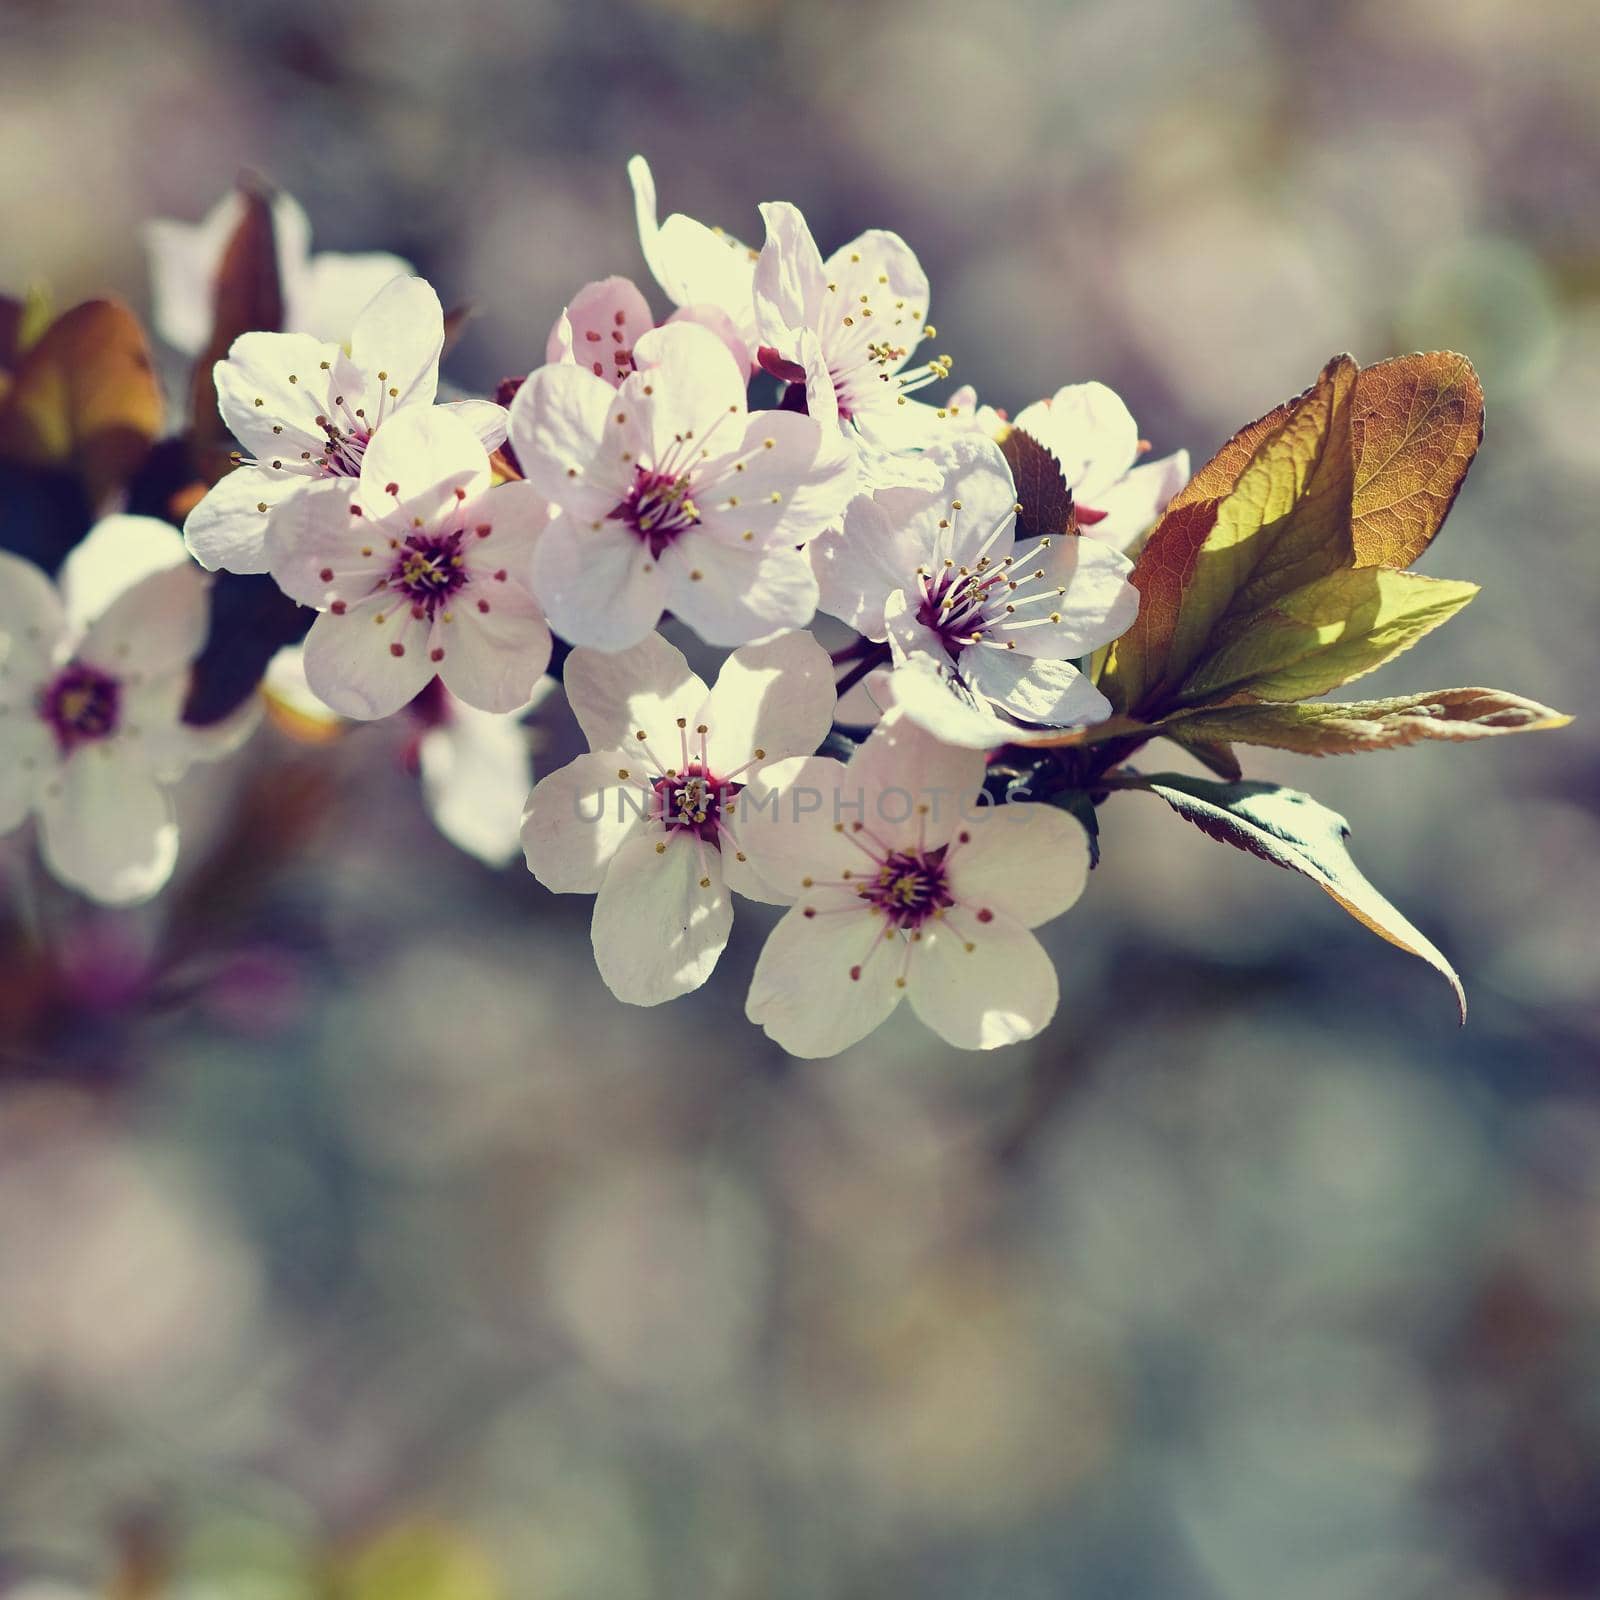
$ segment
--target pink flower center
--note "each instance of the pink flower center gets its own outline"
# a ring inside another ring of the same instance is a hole
[[[83,744],[102,740],[115,732],[120,720],[121,686],[118,680],[87,664],[75,662],[65,667],[42,692],[38,704],[39,715],[50,726],[62,754],[68,754]]]
[[[986,566],[973,573],[952,567],[920,580],[921,599],[916,612],[917,620],[936,635],[941,645],[952,660],[957,660],[966,646],[981,639],[990,621],[986,614],[986,607],[995,589],[1008,580],[1003,568]]]
[[[674,476],[638,467],[635,471],[635,479],[622,500],[608,515],[609,519],[623,522],[648,548],[652,557],[657,557],[685,531],[699,524],[700,518],[692,497],[689,475]]]
[[[915,931],[933,914],[955,904],[955,897],[949,887],[945,866],[946,846],[940,846],[931,850],[904,850],[892,852],[883,859],[873,877],[862,883],[857,893],[883,914],[893,928]]]
[[[365,450],[370,442],[371,430],[362,423],[343,428],[327,417],[318,417],[318,423],[326,435],[327,443],[320,463],[325,477],[359,477]]]
[[[692,763],[681,773],[657,778],[652,785],[655,796],[655,812],[668,829],[688,829],[704,842],[720,848],[719,831],[722,825],[724,807],[741,789],[742,785],[715,777],[701,763]]]
[[[407,539],[399,548],[389,579],[390,587],[404,595],[430,618],[434,613],[465,581],[465,571],[460,549],[462,534],[458,531],[450,534],[419,534]]]

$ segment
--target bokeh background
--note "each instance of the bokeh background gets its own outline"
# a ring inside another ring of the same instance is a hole
[[[1460,1031],[1445,986],[1301,882],[1210,842],[1138,794],[1106,806],[1103,863],[1080,907],[1049,931],[1064,1002],[1039,1041],[980,1058],[948,1052],[907,1016],[835,1062],[789,1062],[741,1019],[762,914],[752,908],[707,990],[659,1012],[612,1003],[588,955],[588,905],[459,856],[434,833],[382,732],[306,752],[272,734],[190,800],[183,877],[152,910],[100,916],[37,884],[14,846],[2,870],[44,953],[11,943],[0,991],[49,995],[49,1028],[0,1042],[0,1594],[266,1600],[865,1600],[913,1594],[933,1600],[1579,1600],[1600,1593],[1600,970],[1599,727],[1588,715],[1561,735],[1318,762],[1253,758],[1249,772],[1305,786],[1352,818],[1358,860],[1457,962],[1473,1007]],[[1591,0],[748,0],[273,0],[273,4],[0,3],[0,288],[47,281],[60,305],[107,289],[147,304],[140,222],[200,216],[246,167],[301,198],[323,248],[396,249],[478,314],[447,372],[468,388],[527,370],[572,289],[614,271],[644,279],[622,167],[636,149],[652,159],[664,204],[755,237],[759,200],[799,201],[827,249],[868,225],[901,230],[929,268],[942,345],[987,400],[1014,408],[1066,382],[1098,377],[1125,394],[1154,446],[1206,455],[1235,427],[1308,384],[1328,356],[1452,346],[1477,361],[1490,400],[1487,443],[1425,570],[1485,585],[1467,616],[1372,681],[1374,692],[1490,682],[1586,714],[1600,650],[1600,21]],[[559,698],[546,709],[548,760],[572,743]]]

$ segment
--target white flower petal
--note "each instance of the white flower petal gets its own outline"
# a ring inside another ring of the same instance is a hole
[[[1120,482],[1100,492],[1092,509],[1104,514],[1099,520],[1082,523],[1082,531],[1120,550],[1124,550],[1156,521],[1168,503],[1190,479],[1190,464],[1187,450],[1179,450],[1171,455],[1133,468]]]
[[[1119,637],[1136,620],[1139,592],[1127,581],[1132,563],[1118,551],[1096,538],[1056,537],[1044,551],[1023,544],[1018,551],[1028,559],[1012,569],[1020,586],[1011,596],[1016,612],[999,620],[992,636],[1020,654],[1065,658],[1084,656]],[[1042,570],[1042,579],[1031,576]]]
[[[204,568],[246,574],[267,572],[270,560],[267,549],[268,519],[273,510],[314,485],[315,480],[296,473],[278,473],[242,465],[219,480],[193,508],[184,522],[183,537],[190,552]]]
[[[730,654],[696,719],[709,727],[708,747],[712,772],[719,776],[746,765],[760,748],[770,760],[813,753],[829,732],[835,707],[834,674],[829,655],[808,632],[792,631],[765,642],[743,646]]]
[[[616,522],[602,522],[599,527],[580,526],[569,513],[552,520],[539,542],[534,555],[534,588],[555,631],[570,643],[605,650],[621,650],[636,643],[654,628],[664,607],[665,574],[630,530]]]
[[[864,820],[867,814],[858,784],[846,764],[827,757],[794,757],[767,764],[753,774],[744,790],[732,803],[738,845],[755,872],[776,898],[794,900],[814,884],[841,881],[845,874],[862,871],[868,858],[835,824]]]
[[[846,910],[830,914],[822,909],[809,919],[798,904],[785,915],[768,939],[757,962],[746,1004],[746,1015],[790,1054],[811,1059],[833,1055],[866,1038],[890,1015],[905,992],[897,986],[904,951],[898,940],[884,940],[880,917]]]
[[[45,863],[54,876],[99,902],[116,905],[135,903],[153,896],[170,877],[178,851],[178,833],[168,798],[121,739],[83,747],[60,769],[59,780],[48,788],[40,808],[40,847]]]
[[[428,644],[429,657],[449,691],[467,704],[488,712],[509,713],[526,703],[548,664],[552,639],[539,604],[530,592],[517,583],[475,579],[451,597],[448,622],[444,609],[435,616]]]
[[[847,451],[825,450],[819,425],[811,418],[784,411],[763,411],[751,416],[731,441],[733,447],[721,456],[714,455],[694,470],[697,504],[703,529],[728,542],[802,545],[840,519],[854,483],[854,459]]]
[[[732,923],[732,902],[723,881],[718,851],[700,846],[689,834],[669,834],[653,827],[629,839],[616,853],[597,896],[591,925],[596,962],[602,978],[617,998],[634,1005],[656,1005],[702,986],[727,943]]]
[[[1058,978],[1048,956],[1032,933],[998,912],[979,928],[964,916],[929,922],[917,947],[909,975],[909,999],[917,1016],[950,1044],[967,1049],[992,1049],[1036,1036],[1053,1017],[1059,1000]]]
[[[320,252],[308,260],[300,282],[286,300],[289,328],[344,345],[352,340],[360,315],[387,284],[414,273],[412,263],[387,252]]]
[[[429,624],[413,616],[410,606],[384,594],[351,608],[341,616],[328,611],[317,618],[305,641],[304,659],[308,686],[327,706],[354,720],[372,720],[391,715],[409,702],[435,675],[428,653]]]
[[[186,668],[204,647],[209,627],[208,584],[202,570],[186,560],[184,565],[153,572],[121,592],[91,624],[77,647],[76,656],[122,678],[152,678]]]
[[[523,813],[533,781],[528,734],[516,716],[483,713],[461,701],[451,702],[446,722],[425,732],[417,750],[425,804],[436,826],[454,845],[493,867],[505,866],[519,853]]]
[[[782,544],[764,550],[758,546],[731,546],[696,530],[683,534],[663,552],[659,565],[665,581],[665,607],[694,629],[707,643],[731,647],[764,637],[779,630],[806,626],[816,613],[817,582],[804,552]]]
[[[70,626],[81,630],[102,614],[117,597],[151,573],[191,565],[182,537],[169,523],[148,516],[114,515],[99,520],[65,558],[57,580]]]
[[[413,276],[395,277],[375,293],[356,320],[350,335],[351,356],[367,380],[369,396],[379,409],[369,415],[390,419],[395,408],[432,405],[436,395],[439,361],[444,339],[443,312],[436,292],[426,280]]]
[[[766,228],[766,240],[755,267],[753,285],[756,313],[762,342],[789,359],[795,359],[796,335],[803,329],[817,332],[827,314],[831,321],[844,312],[830,307],[829,281],[818,246],[799,208],[785,201],[763,204],[760,209]]]
[[[414,406],[385,421],[373,435],[363,457],[359,482],[361,499],[368,515],[434,523],[461,503],[485,492],[492,482],[488,453],[470,425],[446,407]]]
[[[1108,701],[1087,677],[1066,661],[1028,656],[1021,652],[977,646],[962,652],[961,669],[973,689],[1022,721],[1050,726],[1083,726],[1104,720],[1112,713]]]
[[[749,248],[734,238],[675,212],[659,224],[655,184],[645,158],[635,155],[628,163],[642,253],[658,285],[676,307],[706,302],[723,308],[734,321],[746,346],[754,347],[755,319],[751,290],[756,258]]]
[[[886,637],[885,602],[890,595],[914,583],[916,568],[932,558],[932,541],[919,535],[938,520],[931,512],[919,517],[928,507],[943,504],[920,490],[882,490],[872,494],[857,494],[848,505],[841,530],[826,532],[807,547],[818,580],[820,609],[839,618],[870,639],[882,640]]]
[[[529,871],[547,888],[557,893],[596,892],[620,846],[647,826],[653,800],[637,783],[618,777],[625,770],[638,777],[643,770],[627,766],[628,752],[607,750],[587,754],[539,780],[528,800],[520,835]]]
[[[12,704],[11,693],[31,691],[31,687],[48,672],[57,648],[69,629],[56,587],[46,574],[34,564],[8,552],[0,551],[0,703]]]
[[[1022,802],[985,808],[965,822],[947,860],[948,880],[955,897],[970,905],[1003,913],[1025,928],[1034,928],[1068,910],[1083,893],[1089,870],[1089,842],[1082,824],[1070,814],[1052,805]]]
[[[636,736],[642,729],[651,748],[664,763],[676,766],[681,759],[679,717],[693,730],[708,696],[704,681],[691,671],[682,653],[657,633],[651,632],[631,647],[615,652],[579,648],[570,653],[562,675],[569,704],[592,750],[626,750],[638,743]]]
[[[926,652],[917,652],[901,658],[890,675],[888,689],[893,703],[906,717],[942,742],[974,750],[996,749],[1008,742],[1017,731],[1015,725],[996,716],[985,700],[953,673],[949,666]]]
[[[547,338],[546,359],[550,363],[569,361],[588,370],[617,388],[633,369],[633,348],[637,340],[656,326],[647,301],[635,285],[626,277],[614,276],[585,285],[572,297]]]
[[[683,306],[674,311],[667,319],[667,323],[692,322],[707,328],[723,342],[741,372],[749,373],[755,365],[754,352],[747,342],[745,333],[727,310],[720,306],[703,302]]]
[[[328,418],[341,428],[350,426],[349,408],[360,404],[361,377],[339,345],[296,333],[248,332],[235,339],[226,358],[213,367],[222,418],[247,452],[263,461],[299,462],[307,452],[313,460],[321,455],[329,438],[317,418]],[[345,408],[334,404],[340,394],[348,401]]]
[[[359,514],[359,485],[354,479],[340,478],[318,481],[277,506],[267,521],[266,548],[267,566],[283,592],[300,603],[324,609],[337,597],[352,603],[368,596],[394,566],[388,534],[377,520]]]
[[[505,408],[491,401],[473,399],[442,403],[434,409],[449,413],[467,424],[487,452],[493,453],[506,441],[510,413]]]
[[[744,369],[737,366],[726,345],[713,331],[695,322],[673,322],[646,333],[635,346],[634,357],[638,374],[622,387],[622,401],[644,412],[648,423],[648,449],[659,470],[669,462],[681,462],[680,471],[690,468],[700,452],[688,442],[698,439],[705,448],[714,438],[721,449],[728,434],[737,439],[745,427],[747,378]]]
[[[849,761],[849,784],[866,806],[866,825],[879,839],[892,846],[915,842],[932,847],[945,842],[958,830],[964,814],[971,811],[984,783],[985,762],[978,750],[950,745],[897,709],[885,715]]]
[[[876,370],[893,374],[914,357],[922,340],[930,301],[928,279],[911,247],[894,231],[868,230],[833,253],[823,265],[826,281],[838,285],[830,295],[830,308],[835,316],[856,315],[856,329],[870,330],[870,336],[879,343],[904,348],[906,354],[889,362],[873,362]],[[859,307],[870,306],[874,316],[865,320],[859,315]],[[861,331],[860,341],[864,347],[868,331]]]
[[[611,386],[585,369],[560,364],[537,369],[519,388],[510,407],[509,437],[525,476],[543,496],[561,506],[580,521],[603,520],[617,504],[626,478],[616,463],[597,460],[616,395]]]
[[[1026,407],[1015,419],[1015,426],[1035,438],[1055,456],[1070,487],[1081,504],[1098,507],[1097,496],[1121,479],[1138,458],[1138,427],[1123,400],[1104,384],[1092,382],[1063,387],[1051,398]]]

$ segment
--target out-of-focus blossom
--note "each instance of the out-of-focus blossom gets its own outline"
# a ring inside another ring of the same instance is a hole
[[[654,279],[676,308],[712,306],[721,310],[731,321],[747,352],[753,356],[758,344],[753,283],[758,252],[727,233],[675,212],[659,223],[655,185],[651,169],[642,155],[629,160],[628,173],[633,189],[641,250]]]
[[[208,623],[206,576],[189,561],[175,529],[151,518],[116,516],[102,520],[68,556],[57,585],[29,562],[0,552],[0,831],[8,832],[36,812],[44,861],[55,876],[104,904],[126,904],[149,898],[167,881],[177,858],[178,832],[167,790],[194,760],[225,753],[249,727],[248,713],[217,730],[197,730],[180,721],[192,663],[205,641]]]
[[[762,949],[747,1001],[747,1015],[790,1053],[810,1057],[835,1054],[869,1035],[906,997],[922,1021],[956,1047],[987,1049],[1032,1037],[1051,1019],[1059,997],[1055,970],[1031,929],[1066,910],[1080,895],[1088,872],[1087,836],[1077,820],[1052,807],[1020,804],[991,809],[977,804],[985,769],[981,754],[944,745],[898,711],[890,711],[846,764],[821,756],[778,763],[755,778],[749,801],[746,847],[756,871],[791,907]]]
[[[386,252],[310,254],[311,230],[305,211],[292,196],[280,192],[273,197],[271,209],[283,314],[282,331],[340,343],[349,339],[359,313],[387,283],[414,270],[410,263]],[[228,192],[199,224],[160,219],[146,225],[145,238],[151,277],[154,324],[163,339],[185,356],[199,356],[209,340],[218,276],[227,247],[244,216],[245,200],[237,190]]]
[[[664,610],[671,610],[710,643],[733,646],[812,620],[817,584],[801,546],[839,516],[853,479],[848,460],[827,450],[819,421],[793,412],[747,413],[745,378],[721,341],[702,326],[674,324],[645,334],[634,348],[635,371],[617,389],[585,368],[558,364],[537,370],[519,390],[512,405],[511,440],[529,481],[564,512],[550,526],[536,556],[535,585],[558,632],[576,645],[622,650],[648,636]]]
[[[540,678],[527,704],[507,713],[484,712],[451,694],[440,679],[433,679],[404,709],[401,725],[408,731],[402,757],[419,775],[425,808],[437,828],[453,844],[492,867],[502,867],[518,856],[523,812],[533,781],[531,739],[522,719],[554,690],[554,679]],[[306,680],[303,645],[281,649],[268,666],[263,689],[276,718],[296,737],[314,742],[336,737],[347,721],[315,695]]]
[[[1103,544],[1068,535],[1042,538],[1020,548],[1015,544],[1016,488],[1006,460],[992,440],[968,434],[930,454],[943,473],[939,489],[885,488],[852,500],[840,532],[826,534],[811,546],[823,607],[871,639],[889,639],[898,663],[924,656],[938,671],[914,681],[933,690],[902,701],[912,715],[940,736],[962,744],[999,745],[1012,727],[986,710],[989,703],[1025,723],[1060,725],[1091,722],[1110,713],[1104,697],[1071,662],[1121,635],[1137,614],[1138,594],[1127,580],[1130,562]],[[900,672],[893,687],[900,701]]]
[[[547,338],[546,361],[582,365],[618,388],[633,368],[633,347],[637,340],[656,325],[647,302],[635,284],[625,277],[616,276],[584,285],[561,312]],[[679,308],[667,322],[692,321],[706,327],[722,339],[742,371],[751,367],[751,352],[731,317],[716,305],[702,304]]]
[[[619,999],[650,1006],[698,988],[710,974],[730,934],[732,912],[729,888],[763,901],[773,897],[747,863],[738,796],[767,763],[814,750],[826,734],[835,705],[829,657],[808,633],[794,632],[732,652],[710,692],[676,649],[656,634],[622,653],[574,650],[563,674],[569,699],[592,751],[542,780],[532,793],[523,835],[529,868],[547,889],[597,894],[592,929],[598,971]]]
[[[183,529],[191,551],[203,566],[245,573],[266,571],[268,529],[275,511],[316,483],[358,476],[366,450],[383,425],[409,409],[433,407],[444,335],[442,308],[432,287],[421,278],[405,277],[389,282],[357,317],[348,348],[307,334],[251,332],[240,336],[214,369],[220,411],[231,432],[249,454],[192,509]],[[506,415],[502,407],[474,399],[438,408],[455,414],[492,450],[504,439]]]
[[[466,421],[442,407],[412,409],[377,432],[359,463],[359,474],[310,485],[282,507],[269,526],[271,569],[284,593],[321,612],[305,643],[305,673],[312,692],[332,709],[360,720],[397,712],[438,675],[453,694],[484,711],[507,712],[526,703],[550,656],[550,633],[529,582],[534,551],[548,515],[544,502],[526,482],[492,483],[488,452]]]
[[[935,334],[927,322],[929,283],[912,249],[896,234],[882,230],[866,231],[824,260],[801,212],[790,203],[772,203],[761,207],[768,231],[754,277],[763,366],[794,383],[805,380],[818,365],[833,388],[839,424],[856,447],[869,482],[902,482],[909,466],[899,458],[934,443],[943,432],[936,409],[907,398],[914,391],[949,375],[949,359],[940,357],[908,366],[921,344]],[[809,361],[803,335],[813,336],[818,356]]]

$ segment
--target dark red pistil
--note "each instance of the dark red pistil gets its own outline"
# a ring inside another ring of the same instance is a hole
[[[90,665],[74,662],[66,667],[42,693],[39,702],[39,714],[51,728],[61,752],[66,755],[83,744],[105,739],[115,732],[120,720],[121,686],[118,680]]]
[[[682,533],[700,522],[691,494],[691,484],[688,475],[677,477],[640,468],[635,468],[635,479],[621,502],[608,514],[610,519],[622,521],[646,544],[652,557],[658,557]]]
[[[858,893],[886,916],[892,927],[914,931],[937,912],[955,903],[944,864],[946,848],[942,846],[929,851],[896,851],[884,859],[873,878],[862,885]]]
[[[699,763],[693,763],[681,774],[655,779],[654,786],[658,814],[669,829],[685,829],[691,831],[704,842],[720,848],[719,837],[723,808],[741,789],[742,785],[714,778]]]
[[[466,580],[460,549],[462,534],[458,533],[415,535],[400,545],[389,579],[391,587],[403,594],[430,617]]]

